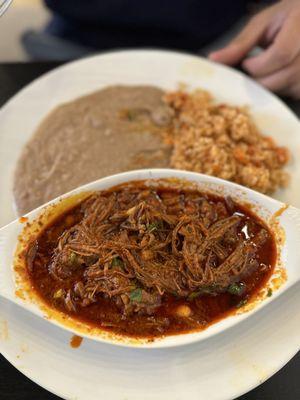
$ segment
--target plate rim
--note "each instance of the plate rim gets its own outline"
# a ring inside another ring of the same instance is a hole
[[[36,78],[27,84],[4,103],[0,109],[0,116],[6,109],[6,107],[10,106],[18,96],[25,93],[31,86],[36,85],[40,82],[61,71],[66,70],[73,65],[93,61],[91,60],[117,55],[125,55],[139,53],[147,53],[148,55],[158,53],[183,56],[187,56],[193,59],[199,59],[208,64],[212,64],[216,67],[222,69],[232,72],[250,81],[262,90],[269,96],[289,114],[292,119],[300,125],[299,117],[278,97],[264,88],[244,73],[224,65],[221,65],[198,55],[182,51],[175,51],[167,49],[157,48],[137,48],[135,49],[116,49],[99,53],[66,63],[56,67]],[[67,398],[67,394],[62,394],[53,389],[51,386],[40,382],[40,379],[35,377],[33,379],[29,372],[18,369],[17,362],[15,362],[1,348],[1,353],[6,360],[25,376],[33,382],[52,393],[60,397]],[[271,373],[261,380],[256,379],[257,383],[255,382],[245,390],[237,391],[237,395],[238,397],[250,391],[264,382],[286,365],[298,352],[300,348],[293,352],[292,352],[281,362],[279,367],[274,368]],[[230,397],[224,397],[224,400],[232,399],[231,395]],[[0,341],[0,348],[2,347]]]

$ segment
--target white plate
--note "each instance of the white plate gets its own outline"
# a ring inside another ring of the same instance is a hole
[[[201,343],[171,349],[143,350],[121,348],[85,340],[80,348],[75,350],[69,346],[70,334],[41,320],[4,300],[0,300],[0,351],[18,369],[40,385],[64,398],[81,400],[108,398],[112,400],[159,399],[165,400],[190,399],[232,399],[253,388],[275,373],[299,350],[300,326],[300,290],[298,285],[246,321],[222,334]],[[241,74],[229,69],[195,57],[178,53],[155,51],[126,51],[92,57],[60,67],[34,82],[14,97],[0,112],[0,183],[1,191],[0,226],[14,219],[11,189],[13,168],[22,147],[42,117],[56,105],[110,84],[155,84],[164,88],[174,89],[179,82],[184,82],[193,87],[203,87],[213,92],[219,100],[242,105],[247,104],[262,131],[275,137],[278,142],[289,146],[293,153],[294,161],[291,165],[292,183],[288,189],[277,193],[275,197],[300,207],[300,193],[296,185],[300,180],[300,128],[298,120],[286,106],[275,97]]]

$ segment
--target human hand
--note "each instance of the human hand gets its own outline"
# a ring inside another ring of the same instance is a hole
[[[243,30],[224,48],[214,52],[208,56],[211,60],[230,65],[234,65],[241,63],[242,67],[259,82],[267,88],[277,93],[295,98],[300,99],[300,0],[283,0],[267,8],[260,12],[252,18]],[[253,56],[247,56],[250,50],[259,45],[263,50],[260,54]]]

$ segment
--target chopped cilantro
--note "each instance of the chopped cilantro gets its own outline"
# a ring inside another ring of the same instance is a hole
[[[244,299],[240,301],[236,306],[236,308],[241,308],[242,307],[246,304],[247,304],[248,299],[247,301],[247,299]]]
[[[121,258],[117,256],[118,257],[113,258],[111,264],[112,267],[118,267],[116,266],[123,267],[124,264]]]
[[[72,264],[76,263],[77,259],[77,254],[73,252],[71,252],[69,259],[70,263]]]
[[[242,282],[238,283],[233,283],[230,285],[229,286],[227,290],[228,292],[229,293],[233,295],[238,295],[238,296],[242,294],[243,293],[245,288],[245,284]]]
[[[163,228],[163,222],[161,221],[158,221],[148,224],[147,229],[150,234],[152,232]]]
[[[130,296],[130,300],[134,302],[141,302],[142,298],[142,290],[141,288],[137,288],[132,291],[131,290]]]

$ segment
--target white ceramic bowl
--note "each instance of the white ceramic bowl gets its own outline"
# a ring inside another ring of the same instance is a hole
[[[23,289],[22,283],[13,268],[14,262],[14,252],[18,237],[24,228],[24,224],[18,219],[0,230],[0,252],[4,267],[0,272],[0,294],[37,315],[48,320],[53,323],[80,335],[96,340],[124,346],[149,348],[177,346],[202,340],[222,332],[249,317],[261,308],[266,306],[299,279],[299,266],[300,257],[294,250],[300,246],[300,211],[294,207],[289,207],[271,198],[236,184],[213,177],[196,173],[167,169],[146,169],[123,173],[107,177],[83,186],[68,193],[27,214],[28,221],[32,222],[49,210],[52,210],[71,196],[86,192],[106,189],[122,183],[137,180],[175,178],[188,181],[190,185],[195,185],[202,191],[206,191],[223,195],[229,195],[240,204],[244,203],[251,204],[256,212],[273,230],[277,239],[278,257],[275,273],[286,270],[288,277],[287,281],[270,297],[256,303],[251,306],[247,305],[247,311],[232,315],[210,326],[202,331],[158,338],[153,341],[134,339],[116,335],[99,329],[86,329],[86,325],[80,323],[60,318],[61,313],[53,312],[27,293],[23,294],[21,298],[15,294],[16,286],[19,291]],[[280,210],[284,210],[281,214]]]

